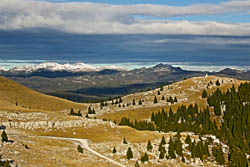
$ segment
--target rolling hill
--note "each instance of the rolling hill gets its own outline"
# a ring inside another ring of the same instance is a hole
[[[51,96],[40,93],[32,90],[26,87],[6,78],[2,77],[0,77],[0,109],[21,110],[38,110],[51,111],[68,109],[73,108],[83,108],[84,106],[83,104],[77,103]]]

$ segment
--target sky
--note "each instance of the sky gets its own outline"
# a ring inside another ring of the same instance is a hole
[[[48,61],[55,61],[53,60],[95,63],[115,63],[138,62],[191,62],[195,64],[206,63],[213,65],[250,66],[250,0],[136,0],[1,0],[0,5],[0,67],[3,61],[14,62],[11,60],[27,60],[27,62],[38,62],[35,60]]]
[[[17,30],[31,28],[43,28],[61,31],[69,33],[88,34],[136,34],[140,33],[151,34],[185,34],[208,35],[250,35],[250,0],[236,1],[226,1],[214,0],[210,1],[204,0],[177,0],[173,1],[169,0],[117,0],[95,0],[91,1],[79,0],[45,0],[41,1],[35,0],[1,0],[0,7],[0,29],[5,30]]]

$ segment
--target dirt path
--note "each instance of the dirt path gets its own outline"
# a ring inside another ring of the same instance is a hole
[[[126,167],[126,166],[122,164],[107,157],[106,157],[103,155],[90,148],[88,144],[87,139],[83,139],[71,138],[55,137],[47,136],[40,136],[38,137],[45,138],[49,138],[53,139],[64,140],[76,142],[80,144],[83,149],[84,149],[101,158],[105,159],[110,162],[118,166],[122,167]]]

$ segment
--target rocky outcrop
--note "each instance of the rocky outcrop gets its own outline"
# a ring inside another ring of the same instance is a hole
[[[53,129],[53,128],[57,129],[64,128],[83,127],[87,127],[96,126],[102,124],[106,124],[112,127],[116,126],[111,122],[106,122],[101,120],[95,119],[97,120],[87,119],[83,119],[81,120],[77,120],[59,121],[39,121],[21,122],[9,121],[5,122],[1,122],[1,125],[5,126],[7,128],[11,128],[30,129]]]

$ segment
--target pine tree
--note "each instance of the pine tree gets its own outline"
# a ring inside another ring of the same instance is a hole
[[[175,139],[174,145],[175,145],[176,154],[179,154],[177,155],[182,156],[183,155],[182,150],[183,152],[182,148],[182,144],[180,140],[180,138],[176,138],[178,139]]]
[[[71,108],[70,113],[70,115],[74,115],[75,113],[74,114],[74,110],[75,109]]]
[[[127,157],[128,161],[129,160],[134,157],[133,156],[133,155],[131,147],[129,147],[127,151],[127,155],[126,153]]]
[[[191,139],[189,135],[188,135],[185,140],[186,145],[187,144],[190,144],[191,143]]]
[[[196,152],[196,143],[194,142],[192,143],[191,144],[191,154],[192,158],[193,158],[197,157]]]
[[[154,102],[154,104],[158,103],[157,97],[155,95],[154,100],[153,104]]]
[[[77,149],[79,153],[83,153],[83,150],[81,146],[79,144],[77,148]]]
[[[160,143],[160,145],[165,145],[166,144],[165,137],[163,135]]]
[[[165,152],[160,152],[159,159],[164,159],[164,155],[165,157],[164,153]]]
[[[174,144],[171,136],[169,142],[168,154],[169,158],[174,159],[176,158],[175,149],[174,148]]]
[[[134,98],[132,104],[135,105],[136,105],[135,99]]]
[[[117,152],[115,147],[114,146],[112,153],[115,154]]]
[[[4,130],[1,135],[2,141],[3,142],[8,142],[9,141],[8,138],[7,134]]]
[[[215,157],[218,164],[223,165],[225,163],[224,154],[222,150],[222,147],[220,146],[216,148],[217,147],[214,147],[212,149],[212,153],[214,157]]]
[[[165,98],[166,97],[162,96],[162,100],[165,100]]]
[[[89,105],[88,110],[88,114],[91,114],[92,113],[92,109]]]
[[[145,162],[145,158],[143,154],[140,159],[143,164]]]
[[[77,116],[83,117],[82,116],[82,114],[80,110],[78,110]]]
[[[145,161],[148,161],[149,159],[147,152],[145,152],[144,157]]]
[[[157,95],[160,95],[160,92],[159,89]]]
[[[220,83],[218,79],[216,82],[216,86],[220,86]]]
[[[204,89],[202,93],[202,98],[207,98],[208,95],[205,89]]]
[[[140,99],[138,103],[140,105],[142,105],[142,100]]]
[[[175,104],[176,103],[178,102],[177,97],[174,98],[174,99]]]
[[[161,144],[160,143],[158,150],[160,152],[166,153],[166,151],[165,147]]]
[[[124,144],[128,144],[126,138],[124,136],[123,143]]]
[[[122,103],[123,102],[121,96],[119,99],[119,103]]]
[[[154,148],[153,147],[150,140],[148,140],[147,146],[147,150],[150,151]]]

